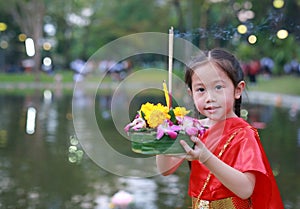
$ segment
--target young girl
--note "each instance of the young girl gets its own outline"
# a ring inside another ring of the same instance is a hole
[[[242,93],[246,85],[243,76],[243,72],[238,61],[233,55],[226,51],[221,49],[215,49],[200,56],[194,58],[187,68],[185,79],[189,92],[193,99],[195,105],[198,112],[207,117],[200,122],[208,128],[203,136],[195,137],[190,138],[195,144],[193,148],[183,141],[180,142],[186,152],[185,159],[191,161],[191,170],[188,194],[192,197],[192,209],[199,209],[205,208],[210,209],[284,209],[275,179],[256,130],[240,117],[240,106],[242,97]],[[175,156],[157,155],[156,160],[159,171],[164,175],[172,174],[180,165],[185,160]]]

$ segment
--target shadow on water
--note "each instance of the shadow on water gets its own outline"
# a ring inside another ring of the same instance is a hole
[[[120,190],[124,190],[130,193],[133,197],[134,202],[127,208],[163,209],[186,208],[191,205],[187,195],[188,171],[187,164],[183,164],[175,174],[167,177],[157,176],[146,178],[130,178],[115,175],[101,168],[86,155],[76,138],[72,118],[72,96],[50,97],[45,97],[42,91],[30,96],[0,95],[0,205],[0,209],[15,208],[88,208],[103,209],[114,208],[111,204],[111,197]],[[300,125],[299,112],[297,108],[290,109],[259,105],[244,105],[245,113],[249,122],[258,128],[262,142],[269,158],[281,192],[286,208],[300,208],[300,203],[300,153]],[[131,152],[129,141],[124,139],[120,133],[114,128],[114,124],[111,119],[110,110],[111,96],[98,96],[95,101],[97,119],[106,137],[117,139],[110,141],[110,145],[123,154],[133,157],[137,156]],[[34,133],[26,133],[29,107],[33,107],[36,111],[34,127],[30,127]],[[138,109],[139,105],[150,98],[142,95],[139,99],[140,104],[132,104],[130,117],[134,117],[134,110]],[[86,106],[87,99],[78,100],[78,105]]]

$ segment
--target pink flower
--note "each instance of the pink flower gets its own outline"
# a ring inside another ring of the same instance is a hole
[[[112,203],[116,206],[118,206],[122,208],[127,208],[128,205],[133,202],[133,196],[131,194],[121,190],[122,191],[119,191],[115,194],[113,196],[111,200]]]
[[[165,133],[167,135],[171,138],[175,140],[178,134],[177,132],[181,130],[181,127],[177,125],[175,125],[169,120],[165,120],[164,122],[157,127],[157,132],[156,139],[161,139]]]
[[[193,136],[199,135],[197,134],[203,135],[205,131],[205,127],[202,125],[201,124],[199,120],[188,116],[183,116],[185,117],[176,117],[176,118],[178,122],[181,127],[182,130],[186,132],[189,136]]]
[[[146,128],[146,124],[145,120],[144,120],[140,117],[136,117],[132,122],[126,125],[124,129],[126,133],[127,132],[131,129],[134,129],[132,130],[136,131],[142,128]]]

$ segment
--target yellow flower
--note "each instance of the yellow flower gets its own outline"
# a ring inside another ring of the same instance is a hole
[[[177,107],[173,109],[175,116],[183,116],[187,115],[190,111],[187,111],[185,107]]]
[[[149,125],[150,128],[155,128],[159,125],[163,123],[163,122],[166,118],[162,111],[158,109],[156,109],[151,112],[147,121]]]
[[[140,112],[143,112],[144,116],[144,118],[147,122],[150,128],[155,128],[162,123],[165,119],[169,119],[172,117],[168,114],[169,110],[168,107],[165,106],[159,103],[156,105],[150,104],[152,103],[147,102],[147,103],[142,105],[139,113],[141,117],[142,113]]]
[[[169,110],[169,108],[168,107],[163,105],[160,103],[158,103],[155,107],[155,109],[157,109],[164,113],[167,117]]]
[[[147,103],[142,105],[139,112],[139,115],[142,116],[142,112],[141,114],[142,111],[145,116],[151,114],[149,113],[153,110],[154,106],[152,103],[147,102]]]

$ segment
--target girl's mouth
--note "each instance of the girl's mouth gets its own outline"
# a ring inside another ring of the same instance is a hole
[[[216,111],[219,107],[214,106],[211,106],[203,108],[210,113],[211,113],[211,114],[216,112]]]

